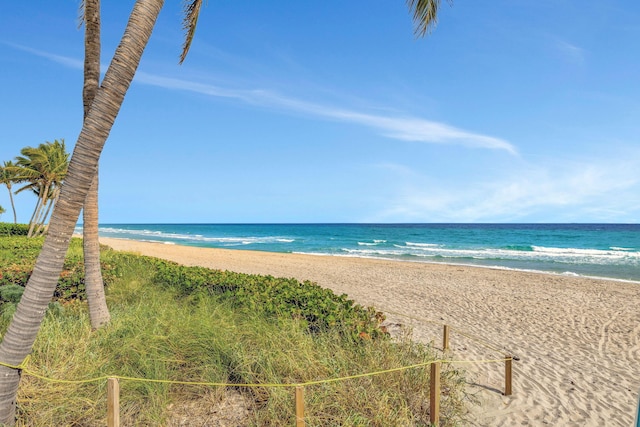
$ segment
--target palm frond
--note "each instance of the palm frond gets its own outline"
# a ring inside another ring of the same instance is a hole
[[[414,30],[416,37],[422,37],[431,32],[431,30],[437,25],[437,17],[440,6],[440,0],[407,0],[407,4],[411,13],[413,13]]]
[[[184,0],[184,8],[183,29],[186,33],[182,52],[180,58],[179,64],[183,63],[187,55],[194,37],[200,11],[203,1],[201,0]]]
[[[86,5],[85,0],[81,0],[78,12],[78,28],[82,27],[83,23],[84,25],[86,21]]]

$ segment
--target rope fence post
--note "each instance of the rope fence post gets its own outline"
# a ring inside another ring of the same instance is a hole
[[[305,427],[304,414],[304,386],[296,386],[295,391],[295,407],[296,427]]]
[[[446,323],[443,327],[443,351],[445,351],[449,349],[449,325],[446,325]]]
[[[511,355],[507,355],[506,357],[505,355],[505,387],[504,396],[508,396],[512,395],[512,360],[513,360]]]
[[[107,427],[120,427],[119,406],[119,383],[117,378],[108,378],[107,385]]]
[[[440,398],[440,362],[436,361],[431,364],[430,381],[430,423],[435,426],[437,426],[439,422]]]

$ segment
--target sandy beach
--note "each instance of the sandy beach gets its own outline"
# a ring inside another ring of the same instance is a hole
[[[471,426],[629,426],[634,420],[640,383],[640,284],[566,276],[473,267],[353,258],[199,248],[107,238],[101,238],[102,243],[116,249],[162,258],[185,264],[246,273],[272,275],[313,281],[338,293],[345,293],[361,305],[372,305],[386,313],[389,322],[412,326],[414,339],[442,346],[442,324],[451,325],[451,360],[492,360],[513,354],[513,396],[503,396],[504,366],[500,363],[464,363],[459,365],[468,372],[469,392],[480,404],[471,406],[468,421]]]

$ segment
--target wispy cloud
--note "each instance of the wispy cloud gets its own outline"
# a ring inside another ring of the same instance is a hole
[[[570,62],[581,65],[585,62],[586,54],[586,50],[574,44],[568,42],[564,40],[556,40],[555,44],[555,48],[559,51],[564,58]]]
[[[509,173],[498,180],[462,187],[444,184],[440,180],[438,186],[427,185],[430,179],[402,166],[386,168],[399,176],[409,177],[412,182],[397,190],[397,197],[388,201],[389,207],[370,220],[467,222],[542,221],[576,222],[587,221],[637,221],[640,216],[640,180],[637,171],[640,167],[640,156],[631,159],[603,162],[595,160],[589,162],[566,164],[561,168],[550,166],[524,166],[515,173]],[[555,212],[550,218],[548,212]],[[428,193],[421,188],[429,188]]]
[[[83,61],[78,59],[54,54],[35,49],[17,44],[3,41],[2,43],[13,48],[44,58],[62,65],[69,68],[78,69],[83,70]]]
[[[273,91],[260,89],[247,90],[222,88],[217,86],[187,81],[180,79],[161,77],[142,72],[137,75],[138,82],[157,86],[169,89],[175,89],[189,91],[210,96],[232,98],[254,105],[281,109],[297,113],[303,113],[339,121],[359,124],[369,128],[376,129],[389,138],[410,141],[430,143],[455,144],[478,148],[495,149],[504,150],[514,155],[518,153],[513,145],[502,139],[466,131],[446,124],[413,117],[394,117],[371,114],[309,102],[285,96]]]
[[[136,83],[158,86],[165,89],[187,91],[209,96],[233,99],[249,104],[265,108],[272,108],[291,113],[301,113],[322,118],[360,125],[372,129],[389,138],[400,140],[427,143],[459,145],[475,148],[502,150],[517,156],[517,149],[506,140],[461,129],[447,124],[409,116],[387,116],[320,104],[289,97],[270,90],[260,89],[234,89],[180,79],[155,75],[140,70],[136,75]],[[8,44],[13,47],[47,59],[73,69],[82,69],[83,65],[82,61],[14,44]]]

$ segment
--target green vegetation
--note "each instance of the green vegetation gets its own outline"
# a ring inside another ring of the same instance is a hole
[[[26,236],[28,232],[29,226],[26,224],[19,224],[1,223],[0,221],[0,236]]]
[[[376,327],[382,315],[308,282],[187,267],[156,259],[103,249],[101,261],[112,321],[102,329],[92,332],[83,291],[81,240],[73,239],[56,293],[55,302],[51,304],[28,363],[28,369],[49,378],[78,380],[110,375],[179,381],[266,385],[262,387],[216,387],[121,380],[121,415],[124,425],[178,425],[177,415],[188,411],[192,425],[202,425],[215,405],[241,395],[249,409],[244,425],[274,426],[293,425],[293,387],[267,387],[271,384],[293,384],[343,377],[428,362],[438,357],[433,349],[402,338],[392,341]],[[427,366],[408,370],[305,387],[306,423],[310,426],[428,426],[429,370]],[[106,386],[104,381],[70,384],[50,382],[23,373],[18,399],[19,425],[104,425],[106,414]],[[4,333],[15,304],[28,277],[43,240],[0,236],[0,333]],[[442,426],[460,425],[465,383],[460,372],[445,363],[442,370],[443,396],[440,421]]]

